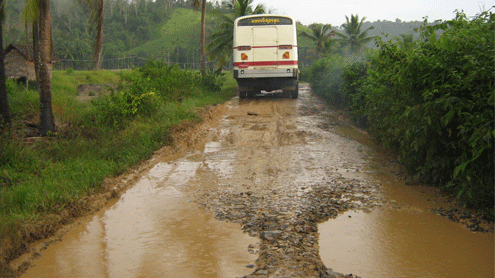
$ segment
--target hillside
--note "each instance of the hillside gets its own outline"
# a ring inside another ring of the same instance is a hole
[[[171,56],[175,59],[179,57],[187,56],[192,58],[199,55],[200,41],[199,42],[200,33],[201,13],[194,10],[182,8],[178,8],[173,10],[168,19],[155,28],[152,39],[137,47],[131,49],[125,54],[167,60]]]

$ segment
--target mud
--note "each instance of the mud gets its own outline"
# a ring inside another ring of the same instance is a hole
[[[43,245],[38,245],[23,257],[10,263],[10,267],[20,272],[30,266],[23,277],[342,277],[467,277],[493,277],[493,233],[475,233],[434,213],[440,207],[446,210],[453,209],[452,204],[437,192],[421,185],[407,185],[404,171],[393,160],[377,151],[364,131],[354,128],[344,114],[330,109],[320,100],[311,94],[307,85],[301,85],[298,100],[283,99],[276,96],[244,100],[234,99],[225,105],[219,105],[202,111],[205,120],[201,125],[187,124],[177,128],[174,137],[175,145],[158,151],[152,159],[118,179],[106,181],[103,200],[113,200],[96,214],[79,220],[77,225]]]

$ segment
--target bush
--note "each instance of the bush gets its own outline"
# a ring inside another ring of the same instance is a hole
[[[187,98],[200,96],[208,92],[219,92],[225,79],[220,71],[208,71],[206,76],[202,77],[198,71],[190,70],[182,70],[177,65],[168,66],[162,62],[149,60],[143,67],[133,71],[122,72],[120,83],[116,92],[111,93],[109,96],[98,99],[94,101],[96,120],[100,123],[106,123],[116,128],[121,128],[125,127],[125,123],[138,116],[150,116],[158,111],[163,104],[167,102],[180,102]]]
[[[342,106],[345,104],[345,100],[340,90],[340,86],[342,82],[341,76],[345,63],[344,58],[338,55],[331,55],[333,56],[326,57],[316,61],[313,64],[309,69],[307,75],[313,91],[321,96],[330,104],[336,106]]]
[[[221,90],[221,87],[225,81],[225,73],[222,73],[221,69],[213,71],[214,70],[208,70],[206,76],[203,76],[202,79],[204,88],[208,90],[213,92],[217,92]]]
[[[366,62],[356,62],[352,64],[347,66],[343,70],[342,77],[341,91],[345,99],[347,104],[351,111],[353,121],[357,123],[362,126],[366,126],[367,120],[365,110],[366,106],[366,91],[362,90],[364,82],[366,81],[367,75],[367,69]]]
[[[494,64],[495,18],[492,13],[484,12],[469,21],[463,13],[458,13],[454,20],[439,23],[434,26],[422,26],[421,31],[421,39],[412,43],[399,39],[387,42],[378,42],[380,49],[378,53],[370,56],[370,62],[366,64],[354,64],[344,69],[342,90],[355,116],[367,122],[375,136],[385,144],[398,152],[401,160],[416,177],[420,181],[441,186],[449,192],[453,193],[471,207],[489,211],[489,217],[493,219],[494,199],[494,157],[493,140],[495,136],[494,123]]]
[[[153,91],[161,98],[168,101],[176,101],[188,97],[193,96],[198,93],[202,84],[202,79],[200,73],[194,70],[182,70],[176,65],[167,66],[164,62],[158,61],[148,60],[145,65],[137,70],[124,75],[123,78],[122,87],[127,87],[134,92]]]
[[[157,110],[158,106],[154,92],[150,91],[143,93],[139,93],[128,89],[116,92],[115,92],[108,96],[93,101],[94,106],[96,107],[98,124],[108,124],[113,127],[120,128],[124,127],[127,122],[139,115],[150,115]]]

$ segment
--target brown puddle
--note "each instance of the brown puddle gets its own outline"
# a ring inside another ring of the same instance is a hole
[[[149,172],[148,176],[126,192],[118,202],[95,215],[85,223],[70,231],[61,242],[51,245],[48,249],[41,252],[42,256],[34,260],[32,265],[22,277],[191,277],[234,277],[252,272],[246,265],[253,264],[257,256],[248,253],[248,245],[257,243],[257,240],[242,232],[239,224],[221,222],[189,202],[184,193],[169,184],[184,185],[190,175],[196,171],[197,162],[183,161],[179,163],[159,163]],[[169,174],[173,167],[173,173]]]
[[[381,191],[386,202],[384,206],[371,212],[353,211],[347,212],[318,226],[320,237],[320,255],[324,264],[335,271],[343,273],[351,273],[364,277],[494,277],[494,240],[493,233],[484,233],[472,232],[458,224],[448,221],[430,210],[440,206],[449,207],[448,203],[432,189],[427,187],[406,185],[387,169],[385,159],[373,151],[369,151],[370,164],[355,175],[351,172],[343,173],[347,178],[367,179],[380,185]],[[371,145],[368,137],[349,127],[339,127],[338,132],[366,145]]]

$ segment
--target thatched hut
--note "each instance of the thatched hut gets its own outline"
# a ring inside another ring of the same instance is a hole
[[[21,82],[32,81],[36,80],[34,61],[33,49],[31,45],[10,44],[4,51],[5,55],[5,63],[6,77],[14,79]],[[52,60],[49,65],[52,70],[52,63],[57,59],[52,55]]]

